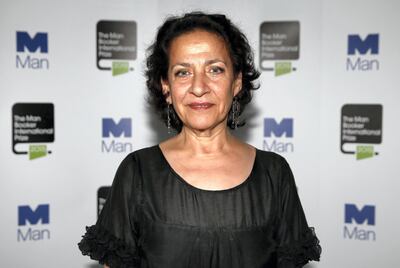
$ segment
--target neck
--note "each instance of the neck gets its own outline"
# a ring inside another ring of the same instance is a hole
[[[234,138],[229,132],[226,125],[221,125],[212,130],[203,131],[193,130],[183,126],[182,130],[177,137],[181,146],[191,151],[191,153],[200,156],[209,156],[216,155],[220,154],[229,149],[230,145],[234,142]]]

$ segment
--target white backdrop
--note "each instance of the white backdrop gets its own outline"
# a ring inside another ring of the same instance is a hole
[[[399,77],[396,73],[400,55],[397,50],[400,5],[398,1],[319,1],[315,0],[285,1],[187,1],[124,0],[112,1],[42,1],[3,0],[0,4],[0,32],[3,39],[0,54],[0,165],[1,228],[0,254],[2,265],[9,267],[97,267],[86,257],[81,256],[76,245],[84,231],[84,227],[96,221],[98,187],[110,185],[118,164],[129,151],[153,145],[168,136],[166,129],[151,112],[145,102],[146,91],[143,73],[145,50],[152,41],[157,28],[167,15],[196,10],[225,13],[245,32],[255,52],[256,64],[260,68],[260,25],[280,25],[280,28],[268,28],[273,39],[283,43],[274,48],[284,50],[286,45],[298,50],[298,58],[271,58],[264,63],[273,70],[263,70],[260,80],[261,86],[245,114],[247,126],[235,133],[257,148],[274,150],[286,157],[293,169],[302,202],[310,225],[315,227],[323,249],[321,262],[309,266],[330,268],[345,267],[396,267],[400,260],[394,249],[400,249],[400,218],[396,205],[400,187],[395,168],[399,161],[395,154],[400,150],[398,121]],[[114,76],[111,70],[99,70],[96,63],[96,25],[100,21],[135,21],[137,28],[127,30],[136,50],[134,60],[121,58],[114,62],[128,62],[130,71]],[[29,126],[21,127],[14,125],[17,113],[21,123],[44,124],[48,131],[54,131],[54,141],[43,136],[31,134],[30,138],[40,138],[40,143],[29,142],[15,145],[16,152],[27,152],[29,145],[46,145],[45,149],[33,147],[41,156],[31,160],[36,154],[16,154],[13,150],[13,131],[26,131]],[[343,145],[344,151],[355,151],[357,147],[367,153],[364,159],[357,159],[357,154],[346,154],[341,151],[342,117],[359,122],[352,127],[360,131],[354,142]],[[119,152],[107,152],[102,145],[110,146],[113,142],[124,145]],[[107,128],[102,122],[107,119],[116,124],[124,117],[126,124]],[[367,129],[374,128],[381,141],[372,141]],[[289,67],[284,75],[275,75],[281,63]],[[382,107],[382,116],[365,103]],[[299,25],[299,30],[284,28],[286,24]],[[109,138],[101,134],[108,129],[112,132]],[[355,54],[349,55],[348,48],[354,48]],[[47,106],[42,103],[53,104],[54,112]],[[343,105],[352,111],[352,116],[345,108],[342,116]],[[348,68],[348,60],[356,67]],[[266,45],[262,50],[275,49]],[[23,51],[16,51],[19,43]],[[264,135],[265,128],[271,135]]]

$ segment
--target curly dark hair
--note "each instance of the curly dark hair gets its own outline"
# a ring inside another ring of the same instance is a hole
[[[167,124],[168,104],[162,90],[161,80],[167,80],[169,61],[169,47],[173,39],[181,35],[198,29],[207,31],[218,35],[224,40],[228,48],[233,65],[233,70],[235,75],[242,74],[242,84],[240,92],[235,97],[239,105],[239,115],[242,113],[246,105],[251,101],[252,95],[251,91],[260,88],[254,81],[260,76],[260,72],[255,68],[254,63],[253,53],[246,37],[225,15],[219,14],[206,14],[202,12],[187,13],[182,16],[176,16],[168,17],[161,27],[158,30],[155,41],[147,50],[148,55],[146,62],[147,71],[145,71],[146,79],[146,84],[149,91],[148,101],[156,110],[160,115],[163,121]],[[170,121],[171,127],[180,132],[182,128],[182,123],[173,108],[170,111]],[[232,121],[232,106],[228,115],[228,126],[233,129],[237,127]],[[241,126],[245,123],[243,119],[237,126]]]

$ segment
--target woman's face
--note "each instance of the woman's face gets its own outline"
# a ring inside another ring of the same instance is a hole
[[[185,127],[195,130],[203,131],[212,129],[223,124],[226,128],[226,119],[231,106],[233,97],[241,90],[241,74],[234,75],[233,67],[228,50],[223,39],[215,34],[200,30],[195,31],[183,34],[174,39],[171,43],[169,53],[168,80],[162,82],[164,94],[168,93],[167,102],[172,103],[175,110]]]

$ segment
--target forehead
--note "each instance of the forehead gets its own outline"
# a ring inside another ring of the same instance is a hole
[[[186,54],[195,54],[208,53],[215,54],[221,57],[226,57],[230,58],[229,52],[225,41],[222,37],[215,33],[214,33],[199,29],[182,34],[174,38],[171,42],[169,50],[169,55],[171,60],[177,56],[183,56]]]

